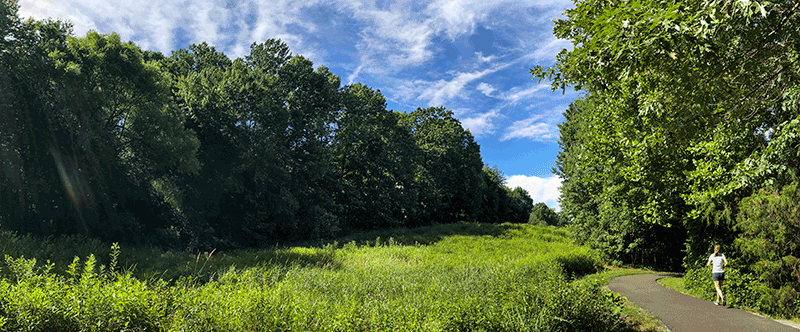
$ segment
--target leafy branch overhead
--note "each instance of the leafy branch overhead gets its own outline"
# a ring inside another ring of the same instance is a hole
[[[561,125],[561,150],[556,171],[563,179],[561,206],[578,239],[603,249],[610,257],[624,261],[668,260],[683,256],[683,267],[692,269],[702,262],[711,242],[733,243],[743,229],[741,209],[753,209],[744,200],[763,191],[779,193],[795,184],[800,174],[800,101],[800,37],[800,3],[793,1],[577,1],[554,26],[554,36],[573,41],[572,50],[561,50],[553,67],[536,66],[530,71],[535,80],[550,80],[553,90],[573,87],[586,93],[565,112],[566,122]],[[755,269],[760,264],[753,255],[747,265]]]

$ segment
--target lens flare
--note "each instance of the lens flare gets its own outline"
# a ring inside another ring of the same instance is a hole
[[[78,208],[80,205],[80,197],[76,193],[76,186],[72,184],[74,182],[70,177],[65,166],[62,158],[59,152],[53,147],[50,152],[53,156],[57,168],[64,187],[74,207]]]

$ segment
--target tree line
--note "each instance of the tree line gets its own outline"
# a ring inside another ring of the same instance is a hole
[[[560,204],[577,240],[598,248],[619,262],[687,269],[687,284],[700,287],[708,277],[704,269],[713,244],[720,243],[731,258],[733,284],[741,291],[739,299],[748,306],[783,315],[796,315],[800,309],[800,264],[800,202],[797,191],[800,156],[800,1],[652,1],[574,1],[576,6],[555,23],[554,35],[573,41],[574,49],[561,51],[554,66],[531,69],[534,79],[551,80],[554,90],[573,87],[584,92],[582,98],[573,102],[565,112],[566,121],[560,125],[561,139],[556,173],[563,178]]]
[[[20,20],[16,0],[0,1],[0,215],[1,229],[44,235],[81,234],[108,240],[199,248],[204,247],[261,247],[281,242],[324,238],[350,231],[390,227],[408,227],[462,221],[499,222],[527,222],[534,203],[525,190],[506,188],[503,173],[484,164],[474,136],[444,107],[421,108],[403,113],[386,109],[386,101],[381,92],[359,83],[345,86],[329,69],[292,53],[282,41],[273,39],[252,44],[248,55],[233,60],[204,42],[174,51],[170,55],[144,50],[114,34],[89,33],[84,37],[73,37],[70,24],[56,20]]]

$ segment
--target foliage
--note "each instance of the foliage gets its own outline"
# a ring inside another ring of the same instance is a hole
[[[415,175],[416,185],[420,193],[418,215],[413,224],[421,225],[436,222],[472,221],[478,215],[485,186],[482,176],[483,163],[480,154],[480,149],[471,133],[463,128],[452,112],[442,107],[433,107],[425,109],[418,108],[413,112],[403,114],[400,120],[401,125],[410,132],[420,152],[420,158],[416,161]]]
[[[566,11],[565,18],[557,21],[554,30],[555,37],[572,40],[574,48],[562,50],[552,68],[537,67],[531,70],[535,78],[552,80],[554,90],[571,86],[586,91],[584,101],[575,103],[567,112],[567,122],[562,127],[562,152],[556,172],[565,179],[562,189],[562,207],[570,220],[577,237],[606,251],[614,257],[644,249],[645,257],[655,252],[679,253],[685,238],[687,248],[685,262],[687,269],[702,256],[710,240],[730,244],[737,235],[733,227],[738,214],[739,201],[763,187],[786,185],[798,174],[796,126],[798,98],[798,3],[789,1],[655,1],[645,0],[618,2],[576,0],[574,8]],[[668,229],[676,240],[651,246],[649,233]]]
[[[133,244],[155,243],[166,248],[209,251],[214,248],[256,248],[289,241],[325,239],[356,230],[486,220],[495,223],[525,221],[533,203],[524,189],[511,189],[484,172],[479,147],[474,138],[444,106],[403,113],[388,110],[380,92],[360,84],[341,86],[341,79],[327,69],[291,52],[285,43],[275,38],[251,45],[249,54],[233,60],[206,43],[195,44],[166,56],[121,40],[117,34],[102,35],[92,31],[83,37],[73,37],[70,24],[59,21],[20,20],[17,1],[0,1],[0,201],[0,228],[26,234],[49,235],[72,234]]]
[[[761,191],[743,200],[740,204],[741,211],[737,219],[737,227],[742,233],[734,242],[748,264],[747,268],[759,282],[761,298],[755,300],[755,307],[770,313],[785,316],[796,316],[800,314],[797,300],[800,296],[800,228],[800,194],[795,183],[784,187],[779,191]]]
[[[675,179],[642,178],[630,179],[630,163],[618,148],[617,135],[598,113],[602,112],[592,98],[574,101],[565,112],[566,121],[559,125],[561,133],[560,146],[555,172],[563,179],[560,199],[562,215],[577,241],[588,244],[602,252],[611,260],[650,266],[658,266],[674,269],[679,268],[685,230],[677,220],[669,219],[667,224],[657,223],[646,217],[649,196],[681,189],[675,184],[665,184],[660,181],[671,181]],[[658,159],[653,157],[648,168],[663,167],[667,165],[655,165]],[[657,149],[652,149],[651,155],[658,154]],[[642,176],[641,172],[636,172],[637,176]]]
[[[0,132],[0,152],[2,167],[0,197],[3,201],[2,224],[5,229],[41,234],[81,234],[108,239],[126,238],[130,241],[145,241],[144,233],[168,227],[169,220],[160,216],[168,209],[168,202],[153,184],[170,174],[191,173],[199,168],[194,153],[198,144],[193,132],[183,128],[181,115],[168,99],[168,87],[161,72],[151,64],[144,61],[142,51],[131,43],[122,42],[116,33],[106,36],[91,32],[82,38],[72,37],[69,24],[58,21],[21,21],[16,15],[16,2],[3,1],[0,5],[3,15],[3,40],[0,55]]]
[[[342,193],[336,196],[337,202],[343,209],[342,218],[347,221],[348,226],[362,229],[404,225],[408,219],[413,220],[416,216],[418,190],[414,188],[415,161],[419,158],[420,154],[410,132],[399,125],[399,113],[387,111],[385,98],[378,91],[374,91],[365,85],[357,84],[342,88],[342,109],[337,117],[334,141],[334,164],[339,170],[342,186]]]
[[[505,175],[496,167],[484,166],[482,170],[483,180],[483,185],[482,199],[479,211],[475,220],[485,223],[502,223],[506,222],[517,223],[523,223],[528,221],[528,216],[532,208],[533,201],[527,192],[521,188],[517,187],[512,190],[505,185],[506,181]]]
[[[429,245],[402,245],[392,239],[360,245],[355,242],[328,245],[321,248],[293,247],[284,250],[311,258],[286,264],[278,261],[257,260],[249,264],[221,265],[214,268],[210,278],[183,277],[170,284],[151,277],[147,282],[97,265],[93,255],[82,262],[76,258],[62,276],[52,264],[39,267],[33,259],[6,258],[13,278],[0,280],[0,313],[3,329],[120,331],[153,330],[215,330],[240,331],[303,330],[457,331],[478,330],[509,331],[608,331],[620,328],[618,299],[600,290],[602,284],[598,278],[569,281],[557,261],[568,265],[585,260],[600,263],[587,248],[574,246],[564,230],[523,224],[484,225],[474,224],[454,224],[441,230],[465,234],[438,236],[433,227],[423,232],[440,240]],[[255,252],[241,251],[242,259],[249,261]]]
[[[534,224],[546,225],[555,226],[562,226],[563,224],[559,215],[548,206],[544,203],[540,202],[534,205],[530,213],[528,222]]]
[[[778,190],[764,189],[742,200],[739,204],[736,216],[736,228],[739,234],[734,241],[734,251],[729,259],[731,266],[726,269],[726,280],[723,289],[731,298],[730,304],[743,306],[769,314],[784,317],[796,317],[798,313],[798,289],[800,289],[800,273],[798,273],[797,253],[800,230],[797,223],[799,219],[797,206],[798,198],[797,185],[793,183]],[[696,266],[686,272],[686,286],[709,298],[713,296],[713,290],[708,269],[700,266],[700,260]]]
[[[163,66],[172,72],[174,99],[188,114],[187,126],[197,132],[202,144],[198,153],[204,167],[200,174],[182,179],[194,205],[188,206],[188,217],[194,220],[195,228],[209,227],[221,243],[254,246],[264,245],[277,239],[298,237],[299,230],[307,227],[317,231],[312,235],[320,236],[336,230],[339,226],[333,214],[331,154],[328,147],[332,139],[330,127],[338,107],[339,79],[322,66],[314,70],[311,62],[299,56],[292,57],[287,46],[278,40],[270,39],[264,43],[251,45],[251,53],[243,59],[232,61],[205,44],[191,46],[189,50],[182,50],[163,60]]]

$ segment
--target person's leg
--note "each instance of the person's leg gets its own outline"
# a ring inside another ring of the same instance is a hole
[[[721,282],[717,280],[714,280],[714,284],[716,292],[716,300],[717,302],[721,300],[722,296],[721,286],[720,284]]]
[[[726,302],[726,299],[723,293],[721,288],[723,287],[724,279],[723,279],[718,282],[719,286],[717,290],[719,294],[719,296],[721,300],[721,303],[724,307],[727,303]]]

